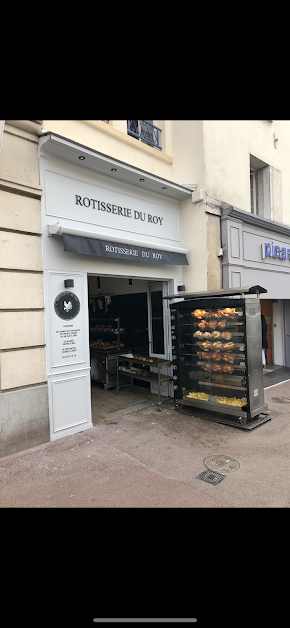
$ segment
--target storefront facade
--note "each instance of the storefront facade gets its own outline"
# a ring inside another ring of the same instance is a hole
[[[261,310],[267,321],[267,333],[269,348],[266,362],[290,367],[290,228],[286,226],[232,207],[222,211],[221,224],[221,235],[223,251],[222,263],[223,283],[223,288],[259,285],[267,289],[267,294],[261,296]]]
[[[107,286],[113,281],[123,285],[125,280],[139,285],[143,283],[150,304],[154,290],[161,291],[163,295],[176,292],[183,283],[183,267],[188,265],[187,255],[189,251],[182,247],[182,207],[192,206],[192,190],[138,169],[52,133],[46,133],[40,138],[39,149],[40,180],[43,191],[41,212],[42,217],[46,354],[50,423],[50,439],[54,440],[92,427],[90,387],[91,381],[91,365],[89,341],[89,299],[97,280]],[[163,316],[164,341],[161,349],[155,344],[155,351],[162,351],[167,360],[171,355],[169,307],[165,300]],[[150,352],[154,355],[154,338],[151,337]],[[154,324],[151,328],[154,337]]]

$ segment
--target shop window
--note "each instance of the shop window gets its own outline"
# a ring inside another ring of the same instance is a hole
[[[251,208],[252,213],[269,219],[273,219],[273,168],[264,162],[250,155],[250,186]]]

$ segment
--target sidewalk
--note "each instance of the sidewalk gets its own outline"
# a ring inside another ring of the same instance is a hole
[[[157,507],[217,508],[230,507],[290,507],[289,473],[290,409],[290,381],[265,389],[265,398],[272,420],[252,430],[242,430],[200,419],[197,412],[191,415],[175,411],[172,401],[164,403],[162,412],[157,412],[157,405],[135,410],[117,417],[113,415],[90,430],[0,459],[0,506],[5,508],[24,507],[80,508],[101,507]],[[207,456],[220,454],[238,461],[239,470],[223,473],[224,479],[215,486],[197,478],[206,468],[204,462]]]

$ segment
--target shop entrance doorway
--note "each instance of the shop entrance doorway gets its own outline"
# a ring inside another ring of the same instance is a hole
[[[134,355],[156,357],[168,359],[170,352],[170,313],[167,300],[162,300],[168,294],[168,286],[166,281],[153,281],[141,279],[130,279],[122,277],[88,276],[89,331],[93,422],[96,422],[97,397],[101,405],[105,404],[107,411],[115,406],[128,405],[120,403],[121,397],[114,394],[116,390],[117,357],[118,353],[133,353]],[[134,396],[134,403],[155,402],[158,391],[157,383],[140,380],[133,378],[134,388],[133,394],[130,386],[121,388],[122,394],[130,404],[130,398]],[[161,395],[165,397],[173,397],[172,382],[166,382],[162,384]],[[122,384],[129,384],[131,380],[123,374]],[[120,325],[119,346],[118,351],[118,324]],[[155,371],[154,366],[149,369]]]
[[[271,300],[269,299],[261,299],[260,304],[261,302],[261,312],[265,317],[267,325],[267,336],[268,344],[267,357],[267,361],[266,359],[267,364],[272,364],[272,313]]]

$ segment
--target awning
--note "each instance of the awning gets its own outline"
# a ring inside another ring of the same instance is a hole
[[[132,262],[138,262],[177,265],[189,265],[185,254],[158,249],[139,246],[132,244],[117,243],[112,241],[101,240],[80,236],[67,234],[63,233],[64,251],[94,256],[115,258],[122,259]]]

